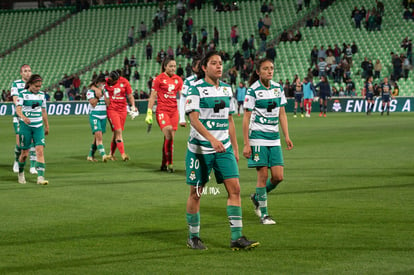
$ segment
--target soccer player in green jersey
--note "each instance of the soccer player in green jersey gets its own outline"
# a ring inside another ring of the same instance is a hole
[[[287,118],[285,110],[286,98],[284,94],[283,89],[278,83],[272,80],[274,71],[273,61],[267,58],[263,58],[258,61],[249,81],[249,87],[244,104],[243,133],[244,143],[243,154],[248,160],[248,168],[256,168],[257,174],[256,194],[252,194],[251,198],[255,206],[256,213],[260,218],[262,224],[268,225],[277,223],[268,215],[267,202],[267,193],[276,188],[279,183],[283,180],[283,165],[284,165],[279,132],[279,123],[283,132],[288,151],[294,147],[289,135]],[[268,169],[270,169],[271,176],[268,180]]]
[[[19,165],[18,182],[22,184],[26,183],[24,172],[25,163],[29,153],[29,149],[33,141],[35,147],[37,160],[36,163],[36,168],[38,173],[37,184],[43,185],[47,185],[48,181],[44,179],[45,166],[44,153],[45,139],[45,135],[48,135],[49,129],[46,107],[46,100],[44,92],[40,91],[42,80],[41,76],[37,74],[33,74],[28,80],[23,91],[19,95],[17,103],[16,112],[20,120],[19,126],[20,128],[19,132],[21,153],[19,160]]]
[[[106,82],[105,78],[99,76],[94,78],[88,88],[89,88],[87,92],[86,97],[90,104],[89,109],[90,111],[89,116],[89,120],[92,132],[94,136],[94,140],[91,146],[87,159],[89,161],[95,162],[97,161],[94,156],[95,152],[98,150],[102,158],[103,163],[108,161],[111,157],[105,154],[105,149],[103,143],[103,135],[106,131],[107,116],[106,109],[106,105],[103,92],[103,87]]]
[[[259,243],[255,241],[251,241],[242,235],[242,214],[240,193],[239,174],[237,163],[239,157],[237,140],[234,122],[232,116],[235,111],[235,105],[231,99],[233,95],[231,86],[220,81],[223,68],[221,57],[217,52],[213,51],[207,53],[199,63],[198,80],[189,88],[185,108],[190,120],[191,126],[186,159],[186,180],[190,188],[186,211],[186,217],[189,228],[189,237],[187,243],[188,248],[203,250],[207,249],[200,238],[200,201],[203,188],[208,181],[210,172],[214,169],[217,183],[224,183],[228,195],[227,202],[227,213],[230,224],[231,234],[230,248],[234,250],[255,248]]]
[[[20,71],[21,79],[16,80],[12,83],[11,92],[12,99],[16,107],[18,98],[20,92],[24,90],[25,84],[28,80],[32,74],[31,68],[28,64],[21,65]],[[15,155],[15,159],[13,167],[13,172],[18,173],[19,171],[18,161],[21,153],[19,142],[19,120],[16,112],[13,118],[13,123],[16,136]],[[38,173],[35,167],[36,159],[36,155],[35,150],[33,145],[32,145],[29,152],[30,156],[30,173],[34,174]]]

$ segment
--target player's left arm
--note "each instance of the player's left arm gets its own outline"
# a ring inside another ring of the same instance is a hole
[[[42,116],[44,128],[45,135],[48,135],[49,131],[49,126],[47,113],[46,108],[42,108]]]
[[[229,123],[229,133],[230,139],[234,153],[237,163],[239,160],[239,155],[238,148],[237,137],[236,133],[234,120],[232,115],[229,115],[228,119]]]
[[[279,110],[279,121],[283,134],[285,138],[285,141],[287,145],[287,149],[290,150],[293,148],[293,144],[291,140],[290,139],[288,127],[287,115],[286,114],[285,108],[283,105]]]
[[[130,82],[126,82],[126,93],[129,103],[131,107],[131,110],[135,112],[137,111],[137,109],[135,105],[135,100],[133,96],[132,89],[129,83]]]

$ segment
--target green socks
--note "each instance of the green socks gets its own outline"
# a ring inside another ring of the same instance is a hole
[[[38,173],[38,177],[42,176],[43,177],[44,177],[45,169],[45,163],[37,162],[36,163],[36,169]]]
[[[268,215],[267,202],[267,194],[266,187],[256,187],[256,198],[259,204],[260,209],[261,213],[261,218]]]
[[[229,220],[231,232],[231,238],[232,240],[236,240],[242,236],[242,226],[243,228],[242,221],[242,211],[240,206],[227,205],[227,213]]]
[[[19,168],[19,173],[25,172],[24,171],[25,163],[27,162],[19,162],[21,161],[18,162]]]
[[[268,179],[266,183],[266,190],[268,194],[270,192],[277,187],[279,183],[275,185],[271,183],[270,179]]]
[[[93,157],[97,149],[97,148],[96,144],[92,144],[90,148],[89,155],[87,156],[92,157]]]
[[[16,143],[15,148],[15,160],[18,161],[19,161],[19,156],[20,158],[21,150],[20,148]]]
[[[98,150],[102,158],[106,153],[105,152],[104,146],[105,145],[101,144],[97,146],[97,150]]]
[[[189,238],[195,237],[199,237],[200,225],[200,214],[199,212],[195,214],[186,213],[186,218],[189,228]]]

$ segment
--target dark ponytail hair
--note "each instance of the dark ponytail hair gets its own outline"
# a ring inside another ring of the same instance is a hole
[[[250,86],[259,79],[259,74],[258,76],[257,71],[260,71],[260,68],[263,63],[267,61],[272,62],[270,63],[274,64],[273,60],[269,58],[263,57],[265,58],[262,58],[257,61],[256,60],[255,68],[252,73],[249,79],[248,84]]]
[[[169,62],[174,61],[175,61],[174,57],[168,56],[166,57],[165,57],[162,63],[161,68],[161,73],[162,73],[166,71],[165,68],[168,64]]]
[[[91,88],[93,86],[97,86],[98,83],[102,82],[106,82],[105,77],[102,75],[98,75],[97,77],[93,78],[91,82],[88,86],[88,88]]]
[[[38,74],[32,74],[29,79],[26,83],[25,85],[25,89],[28,89],[30,85],[36,82],[41,81],[42,81],[42,77]]]
[[[201,59],[198,65],[198,69],[197,76],[198,79],[202,79],[205,78],[205,73],[202,68],[203,66],[206,67],[208,62],[212,56],[216,55],[220,56],[218,52],[214,50],[210,50],[212,51],[208,51]]]

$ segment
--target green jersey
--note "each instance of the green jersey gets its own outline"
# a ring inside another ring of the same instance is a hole
[[[17,106],[21,106],[23,114],[30,119],[30,124],[27,126],[37,128],[43,126],[43,122],[42,111],[46,109],[46,100],[44,92],[40,91],[36,94],[31,92],[28,90],[24,90],[20,92],[17,103]]]
[[[21,91],[23,91],[25,87],[25,83],[23,80],[19,79],[20,80],[16,80],[12,83],[11,90],[11,97],[16,96],[18,97]],[[15,113],[13,118],[13,122],[16,123],[19,121],[16,113]]]
[[[262,85],[262,84],[259,80],[254,83],[251,86],[247,91],[244,103],[244,108],[252,112],[249,128],[249,140],[251,146],[280,146],[279,121],[279,114],[280,108],[286,105],[287,101],[282,88],[279,84],[273,81],[270,81],[270,88],[268,89]]]
[[[188,89],[187,100],[185,106],[185,112],[188,114],[192,112],[199,112],[199,120],[203,125],[217,140],[221,141],[226,149],[231,146],[229,135],[229,116],[235,112],[235,106],[232,100],[233,93],[231,87],[227,84],[220,81],[218,88],[208,83],[204,79],[200,79],[194,83],[195,84]],[[201,154],[209,154],[216,153],[210,142],[192,127],[191,126],[188,144],[188,150],[194,153]]]
[[[93,108],[91,104],[89,104],[90,115],[99,119],[106,119],[107,115],[106,108],[105,99],[104,101],[104,96],[102,93],[102,95],[98,100],[98,102],[96,106],[94,107]],[[90,88],[87,92],[86,96],[87,100],[89,100],[96,97],[95,91],[91,89]]]
[[[181,91],[182,96],[186,97],[188,93],[189,88],[194,85],[194,84],[197,80],[197,76],[196,75],[192,75],[188,77],[184,80],[182,91],[182,93]]]

